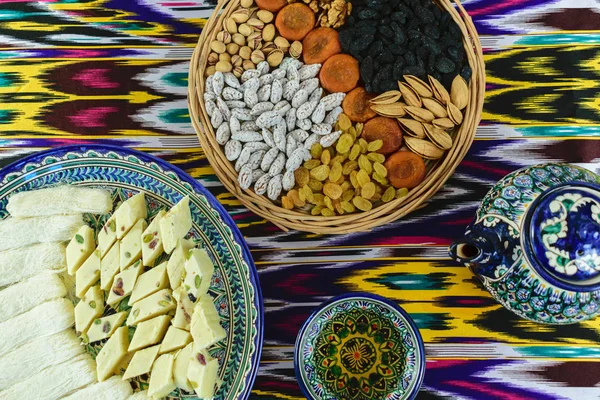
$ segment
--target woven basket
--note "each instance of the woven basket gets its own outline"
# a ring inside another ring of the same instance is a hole
[[[189,73],[188,99],[192,122],[203,149],[216,174],[227,189],[232,193],[250,210],[286,231],[292,229],[322,234],[341,234],[368,230],[375,227],[398,219],[423,206],[428,199],[435,194],[453,173],[468,151],[474,138],[476,130],[481,118],[485,89],[485,70],[479,37],[471,19],[458,0],[454,0],[456,7],[448,0],[435,0],[441,7],[449,12],[460,28],[463,34],[463,42],[470,67],[473,73],[470,83],[470,101],[464,112],[463,123],[455,133],[453,147],[437,162],[429,166],[426,178],[419,186],[409,191],[408,196],[374,207],[371,211],[331,217],[314,216],[309,213],[296,210],[288,210],[271,201],[267,197],[255,194],[252,190],[244,190],[239,187],[237,180],[237,174],[231,162],[227,160],[221,147],[216,141],[215,134],[206,111],[203,98],[205,77],[204,73],[210,51],[209,44],[223,28],[223,22],[239,7],[239,0],[225,0],[219,2],[214,12],[202,31],[191,61]]]

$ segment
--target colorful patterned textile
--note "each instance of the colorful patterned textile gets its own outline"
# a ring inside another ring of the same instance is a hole
[[[488,75],[484,118],[469,154],[442,190],[422,209],[402,220],[367,233],[338,236],[321,236],[296,232],[285,233],[248,211],[218,182],[203,154],[189,121],[186,99],[188,61],[211,6],[199,0],[0,0],[0,162],[4,165],[34,151],[73,143],[99,143],[123,145],[152,153],[186,170],[212,191],[233,216],[248,241],[260,273],[265,305],[265,340],[261,368],[251,397],[257,399],[303,399],[293,372],[293,346],[297,332],[314,307],[331,296],[350,291],[370,291],[397,301],[413,316],[426,342],[427,370],[419,399],[600,399],[600,320],[570,326],[540,326],[521,320],[495,303],[470,272],[448,258],[446,246],[461,234],[487,190],[504,175],[520,167],[546,161],[572,162],[600,173],[600,4],[595,0],[469,0],[464,2],[482,36]]]

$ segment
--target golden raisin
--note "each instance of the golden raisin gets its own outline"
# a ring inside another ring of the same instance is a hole
[[[383,145],[383,140],[379,139],[368,143],[367,150],[370,152],[375,152],[381,149]]]
[[[353,190],[347,190],[343,192],[342,196],[342,200],[346,201],[350,201],[354,196],[355,195],[355,191]]]
[[[357,175],[358,177],[357,171],[351,171],[350,175],[350,180],[353,187],[356,188],[360,186],[358,180]]]
[[[357,179],[358,184],[362,187],[365,184],[371,180],[369,176],[369,174],[367,174],[365,170],[361,169],[362,170],[359,170],[356,177]]]
[[[381,163],[385,162],[385,156],[382,154],[374,152],[372,152],[367,154],[367,158],[371,161],[373,162],[377,162]]]
[[[353,199],[353,203],[355,207],[362,211],[368,211],[372,209],[372,203],[366,199],[360,196],[358,196]]]
[[[366,182],[361,188],[361,196],[367,199],[370,199],[375,195],[376,191],[376,187],[374,183],[372,182]]]
[[[322,181],[323,181],[328,178],[330,170],[329,166],[325,165],[321,165],[312,169],[310,172],[310,176],[317,180]],[[322,154],[325,154],[325,150],[324,153]]]
[[[391,186],[389,187],[388,187],[382,196],[381,200],[385,203],[386,203],[394,199],[396,194],[395,188]]]
[[[320,158],[323,165],[328,165],[331,159],[331,154],[329,149],[325,149],[322,153]]]
[[[283,195],[281,199],[283,208],[286,209],[290,210],[294,208],[294,204],[292,200],[288,197]]]
[[[341,201],[338,199],[333,201],[333,204],[336,212],[340,215],[344,214],[344,210],[341,206]]]
[[[316,205],[318,206],[314,206],[311,210],[311,215],[320,215],[323,208],[323,206],[321,205]]]
[[[373,164],[373,168],[376,173],[385,178],[387,175],[387,170],[385,167],[385,166],[378,162],[376,162]]]
[[[321,165],[321,161],[317,159],[310,159],[304,163],[304,167],[309,170],[311,170]]]
[[[401,188],[396,191],[396,198],[400,198],[405,197],[408,193],[409,192],[407,188]]]
[[[339,117],[338,120],[338,124],[340,129],[344,131],[347,131],[352,125],[350,119],[346,114],[342,113]]]
[[[323,189],[323,193],[327,196],[333,200],[340,198],[343,192],[342,187],[334,183],[329,182],[324,185]]]
[[[294,171],[294,176],[296,185],[300,187],[301,187],[307,184],[310,178],[308,169],[304,167],[301,167]]]
[[[305,198],[300,198],[302,197],[297,189],[293,189],[288,192],[287,197],[293,202],[294,206],[299,208],[304,206],[305,204]]]
[[[365,139],[361,138],[359,140],[359,144],[361,149],[361,153],[363,154],[367,153],[368,149],[368,143]]]
[[[350,160],[345,163],[342,170],[343,175],[349,175],[350,173],[358,168],[358,164],[356,161]]]
[[[348,201],[342,201],[341,204],[342,207],[345,212],[349,213],[353,213],[355,210],[355,206],[351,203]]]
[[[360,155],[358,159],[358,165],[360,169],[365,171],[370,176],[373,171],[372,165],[368,158],[364,155]]]
[[[339,180],[342,176],[342,167],[340,163],[338,162],[332,162],[331,169],[330,167],[329,179],[331,182],[335,182]]]
[[[311,148],[311,155],[313,159],[320,159],[323,149],[322,145],[319,143],[315,143]]]
[[[358,144],[354,144],[351,149],[349,155],[349,159],[354,161],[355,160],[357,159],[361,152],[361,146]]]
[[[321,208],[321,215],[326,217],[330,217],[335,216],[335,214],[331,209],[327,208],[323,208],[322,210]]]
[[[322,191],[323,185],[323,183],[315,179],[311,178],[308,182],[307,184],[311,189],[314,192],[318,192]]]
[[[354,143],[354,139],[353,138],[350,134],[346,133],[345,133],[340,136],[336,145],[336,150],[340,153],[345,153],[349,151]]]
[[[331,198],[330,198],[327,196],[325,196],[324,199],[324,203],[326,207],[332,211],[334,210],[333,204]]]

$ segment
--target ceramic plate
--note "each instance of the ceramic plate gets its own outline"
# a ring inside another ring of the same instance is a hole
[[[336,297],[321,305],[308,319],[298,335],[295,350],[295,363],[296,375],[301,388],[307,398],[322,400],[348,399],[359,400],[389,400],[414,399],[423,381],[425,366],[425,358],[422,338],[416,326],[408,314],[397,305],[382,297],[364,293],[354,293]]]
[[[240,233],[230,217],[214,197],[203,187],[183,171],[153,156],[124,148],[109,146],[68,146],[34,154],[10,165],[0,171],[0,217],[5,219],[8,215],[6,208],[8,197],[16,192],[43,188],[63,183],[109,189],[112,193],[115,206],[125,199],[141,191],[145,193],[148,208],[149,219],[161,209],[165,209],[175,204],[185,195],[189,195],[193,224],[189,236],[200,246],[206,249],[215,264],[215,273],[210,289],[221,318],[221,323],[228,333],[227,338],[211,348],[211,354],[219,359],[221,385],[216,394],[215,399],[246,399],[249,395],[258,368],[263,336],[263,315],[262,302],[257,273],[248,249]],[[97,230],[103,225],[108,216],[85,215],[86,222]],[[197,399],[192,395],[187,395],[176,390],[171,395],[170,399]],[[134,383],[142,389],[147,388],[147,381],[141,380]],[[89,352],[95,353],[98,349],[88,345]],[[126,303],[118,306],[126,308]]]

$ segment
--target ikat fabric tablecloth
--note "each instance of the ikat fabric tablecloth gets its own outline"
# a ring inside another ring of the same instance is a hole
[[[260,275],[265,307],[265,330],[263,355],[251,399],[303,399],[293,372],[293,346],[298,330],[315,306],[334,295],[352,291],[373,292],[397,301],[415,320],[426,343],[427,367],[424,383],[418,399],[600,399],[600,320],[558,327],[536,325],[517,318],[494,301],[466,268],[448,258],[447,245],[461,235],[487,190],[504,175],[521,167],[547,161],[572,162],[600,173],[600,2],[596,0],[468,0],[464,2],[481,36],[487,68],[487,90],[483,119],[471,150],[454,175],[426,207],[397,222],[366,233],[331,236],[282,231],[248,211],[218,182],[205,157],[190,123],[186,100],[188,61],[212,6],[197,0],[0,0],[0,154],[2,166],[38,150],[69,144],[110,144],[130,147],[154,154],[185,170],[207,187],[229,211],[248,241]]]

